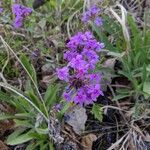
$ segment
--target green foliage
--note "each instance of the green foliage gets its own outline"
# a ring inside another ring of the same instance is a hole
[[[131,50],[129,54],[122,59],[123,65],[123,69],[120,73],[128,78],[131,83],[132,81],[133,88],[135,92],[133,93],[138,95],[144,92],[145,91],[145,87],[149,82],[150,73],[147,68],[148,68],[150,59],[150,48],[148,43],[146,42],[150,40],[150,36],[149,35],[150,31],[146,31],[148,32],[146,34],[145,31],[139,30],[132,17],[133,16],[129,16],[128,19],[129,25],[131,32],[131,42],[130,40],[131,46]]]
[[[7,139],[7,142],[5,142],[9,145],[15,145],[24,143],[30,141],[33,137],[30,135],[31,131],[24,133],[21,132],[23,131],[17,130],[15,131],[10,135],[9,136]]]
[[[92,111],[92,113],[96,119],[97,119],[101,122],[102,122],[103,116],[103,112],[102,107],[97,104],[93,104]]]
[[[19,89],[15,88],[8,84],[4,83],[0,83],[0,86],[11,92],[13,92],[9,95],[4,92],[0,91],[1,99],[0,97],[1,100],[10,104],[15,108],[17,112],[15,115],[5,114],[0,115],[0,120],[11,119],[13,119],[15,123],[15,127],[18,128],[12,134],[8,136],[7,143],[9,145],[15,145],[20,144],[34,140],[36,140],[37,141],[35,147],[42,147],[41,143],[39,144],[37,143],[43,141],[43,143],[47,142],[46,147],[44,143],[44,146],[46,150],[49,146],[53,147],[51,143],[47,141],[48,135],[48,120],[47,116],[46,116],[51,107],[54,105],[57,100],[58,85],[54,86],[50,85],[46,91],[45,96],[43,101],[41,101],[41,97],[39,97],[39,92],[37,88],[37,83],[35,70],[32,64],[29,63],[29,59],[25,56],[23,54],[20,61],[23,66],[24,66],[25,70],[28,74],[31,80],[34,84],[32,86],[30,81],[28,84],[26,91],[20,91]],[[40,114],[42,120],[40,123],[38,119],[37,119]]]
[[[49,85],[45,91],[41,93],[39,89],[39,81],[38,76],[36,70],[32,64],[33,60],[30,60],[28,56],[31,56],[33,51],[38,48],[41,52],[41,56],[56,58],[57,59],[52,60],[57,63],[52,65],[54,69],[57,64],[58,60],[57,58],[58,54],[57,49],[61,49],[64,48],[64,37],[67,37],[68,32],[67,30],[70,29],[70,33],[74,32],[75,27],[80,26],[78,23],[80,23],[78,16],[74,18],[74,13],[81,10],[83,6],[84,1],[78,0],[75,2],[72,0],[67,1],[61,0],[51,0],[36,10],[34,10],[31,16],[26,18],[25,23],[23,28],[19,30],[12,28],[13,18],[14,16],[10,13],[10,9],[13,2],[8,2],[7,0],[3,0],[5,11],[0,18],[0,22],[4,25],[1,31],[3,35],[2,42],[2,47],[0,44],[0,50],[2,50],[0,54],[0,71],[4,65],[6,61],[8,61],[3,73],[5,78],[10,78],[10,80],[16,80],[16,78],[20,78],[20,65],[23,70],[23,75],[27,78],[24,84],[23,80],[23,88],[19,89],[18,85],[15,87],[1,81],[0,85],[4,90],[0,90],[0,102],[5,102],[15,109],[16,113],[13,115],[4,113],[0,115],[0,120],[13,119],[16,128],[12,134],[8,136],[7,143],[9,145],[14,145],[21,144],[27,142],[27,149],[42,149],[40,150],[49,149],[54,149],[53,144],[49,139],[48,132],[48,121],[51,109],[54,104],[61,101],[61,93],[59,84],[51,83]],[[24,5],[32,7],[32,1],[23,1]],[[65,111],[68,108],[68,104],[64,104],[64,107],[61,112],[61,117]],[[72,20],[69,24],[69,28],[66,28],[67,24],[67,20],[70,18]],[[5,52],[9,51],[9,55]]]
[[[20,59],[24,67],[25,70],[26,68],[26,71],[33,82],[37,85],[36,71],[35,70],[32,64],[30,63],[28,58],[23,54],[22,54]]]
[[[46,91],[44,96],[44,100],[46,104],[46,106],[51,107],[52,105],[52,104],[56,103],[59,99],[61,97],[58,97],[57,93],[59,89],[59,85],[49,85]]]
[[[56,83],[50,83],[46,90],[43,92],[40,88],[40,84],[37,71],[28,56],[31,56],[34,50],[39,49],[41,53],[40,56],[48,61],[54,70],[62,63],[61,59],[63,51],[65,48],[65,41],[70,36],[76,32],[90,28],[98,40],[105,43],[108,56],[120,61],[122,69],[115,71],[111,68],[103,68],[102,64],[106,59],[102,56],[101,60],[97,66],[96,71],[101,71],[105,74],[111,74],[111,78],[116,77],[120,77],[129,83],[127,85],[120,88],[116,88],[115,93],[113,96],[112,101],[117,101],[132,98],[134,105],[132,109],[133,111],[132,119],[139,119],[148,106],[148,100],[150,97],[150,29],[148,29],[146,25],[141,29],[137,24],[133,16],[128,14],[127,19],[127,23],[126,27],[130,34],[130,41],[131,48],[127,50],[127,42],[122,31],[122,26],[113,17],[106,14],[102,14],[104,24],[102,27],[98,27],[91,23],[90,26],[83,26],[83,24],[80,20],[82,9],[85,9],[84,2],[83,0],[50,0],[41,7],[33,11],[32,15],[26,19],[24,27],[20,29],[16,29],[12,28],[12,20],[13,16],[10,12],[11,5],[11,1],[5,0],[3,1],[5,10],[0,19],[1,24],[0,35],[2,35],[0,43],[0,69],[4,78],[8,79],[8,83],[4,82],[0,82],[0,102],[9,104],[13,108],[15,109],[15,114],[7,113],[0,113],[0,120],[11,119],[15,122],[15,129],[13,133],[9,135],[6,141],[7,145],[15,145],[25,143],[27,143],[26,150],[33,150],[37,149],[42,150],[53,150],[54,148],[53,142],[49,139],[48,132],[48,123],[50,112],[55,104],[59,102],[59,103],[63,104],[63,108],[57,115],[60,120],[71,104],[63,102],[60,95],[62,91],[60,84]],[[91,112],[98,121],[102,122],[103,118],[103,111],[101,106],[97,104],[94,104]],[[20,64],[24,71],[24,76],[28,75],[22,89],[13,82],[20,77]],[[28,0],[23,2],[28,6],[32,7],[32,1]],[[108,6],[111,2],[106,0],[103,4]],[[9,83],[14,83],[12,87]]]
[[[125,53],[126,49],[126,44],[122,33],[121,28],[118,23],[117,23],[111,18],[109,18],[105,16],[103,16],[105,21],[104,25],[102,28],[98,28],[93,25],[92,24],[93,29],[96,34],[100,39],[102,41],[106,44],[106,49],[108,49],[109,50],[108,55],[113,57],[119,60],[122,64],[123,68],[117,72],[119,77],[125,77],[131,84],[126,88],[127,87],[121,88],[116,90],[116,96],[112,99],[115,100],[119,100],[124,98],[133,96],[136,100],[140,95],[145,95],[145,98],[150,97],[149,92],[149,88],[148,88],[150,80],[149,61],[150,63],[150,45],[149,47],[150,39],[150,30],[143,27],[143,29],[139,29],[139,28],[133,16],[129,15],[128,14],[127,20],[128,30],[130,30],[130,42],[131,48],[128,53]],[[112,39],[115,39],[115,41],[109,41],[109,34]],[[110,26],[108,25],[111,24]]]

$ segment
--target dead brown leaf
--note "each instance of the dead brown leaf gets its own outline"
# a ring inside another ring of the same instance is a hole
[[[82,138],[81,143],[85,148],[82,149],[84,150],[92,150],[92,148],[93,142],[97,140],[97,139],[96,135],[92,134],[89,134],[87,135],[83,137]]]
[[[10,106],[6,103],[5,102],[1,102],[0,105],[0,111],[5,113],[14,114],[15,112],[14,108]]]
[[[73,130],[71,126],[67,124],[65,124],[64,127],[64,131],[67,131],[65,132],[68,136],[69,133],[69,135],[72,139],[76,139],[76,134]]]
[[[131,150],[136,150],[136,147],[134,143],[133,144],[133,140],[130,136],[130,141],[129,139],[127,145],[128,143],[128,149]]]
[[[8,150],[8,148],[0,139],[0,150]]]
[[[0,121],[0,136],[4,136],[3,135],[7,130],[9,130],[13,129],[15,124],[13,120],[2,120],[4,121]],[[1,150],[1,149],[0,148],[0,150]]]
[[[145,137],[145,140],[148,142],[150,142],[150,134],[148,132]]]

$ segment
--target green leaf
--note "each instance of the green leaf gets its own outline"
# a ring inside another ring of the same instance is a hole
[[[112,52],[110,52],[112,51],[108,52],[107,56],[108,55],[115,57],[122,58],[123,54],[124,53]]]
[[[146,67],[147,67],[145,63],[142,68],[143,68],[142,71],[142,82],[145,82],[147,76],[147,72]]]
[[[9,103],[11,103],[11,102],[13,99],[13,97],[8,95],[7,93],[0,91],[0,99],[1,101],[5,101]]]
[[[27,94],[32,101],[36,106],[40,108],[40,107],[42,104],[39,98],[34,94],[33,90],[31,90],[27,92]]]
[[[128,93],[127,95],[117,95],[114,97],[113,97],[112,101],[116,101],[124,98],[129,97]]]
[[[22,134],[22,130],[17,130],[10,135],[9,136],[6,142],[8,145],[16,145],[24,143],[29,141],[33,139],[34,138],[30,135],[31,131],[30,131],[26,133]]]
[[[150,64],[146,67],[146,71],[150,73]]]
[[[0,81],[0,86],[5,88],[13,92],[25,100],[39,112],[48,122],[48,119],[42,111],[32,102],[29,98],[22,94],[22,92],[19,92],[19,90],[15,88],[8,84],[1,82]]]
[[[36,145],[34,144],[36,143],[31,143],[29,144],[28,144],[25,150],[35,150]]]
[[[93,104],[92,111],[92,113],[96,119],[97,119],[101,122],[102,122],[103,116],[103,114],[102,107],[96,104]]]
[[[49,145],[50,150],[55,150],[54,145],[55,144],[51,143]]]
[[[24,118],[30,118],[32,116],[28,113],[18,113],[14,115],[17,117],[19,117],[23,119]]]
[[[44,96],[44,101],[46,102],[46,106],[48,106],[49,107],[57,101],[57,94],[59,86],[57,85],[49,85],[49,87],[48,87]]]
[[[112,51],[116,51],[117,50],[111,43],[108,39],[106,35],[96,26],[93,24],[92,25],[93,31],[95,31],[98,37],[101,41],[101,42],[105,43],[106,49],[111,49]]]
[[[144,82],[143,89],[144,92],[150,95],[150,82]]]
[[[58,115],[58,117],[60,120],[66,111],[67,113],[67,111],[71,105],[71,103],[65,102],[64,103],[63,108],[61,110]]]
[[[46,129],[39,128],[34,129],[38,132],[36,133],[43,134],[48,134],[49,131],[47,127]]]
[[[23,64],[27,71],[30,76],[36,84],[37,85],[36,71],[35,70],[32,64],[30,63],[28,58],[23,54],[22,54],[20,59],[21,59],[22,64]]]
[[[40,20],[39,24],[38,22],[39,25],[42,29],[43,30],[46,25],[46,21],[44,17],[42,20]]]
[[[30,128],[34,126],[28,121],[30,120],[24,120],[14,119],[15,125],[15,127],[19,127],[19,126],[23,127],[27,127]]]
[[[37,132],[33,132],[30,134],[34,139],[38,139],[40,143],[42,140],[47,140],[48,136],[48,134],[42,134]]]
[[[34,93],[33,90],[30,90],[28,93],[29,97],[36,106],[43,112],[44,112],[45,115],[47,113],[42,102],[40,100]]]
[[[137,25],[134,20],[133,16],[128,15],[127,20],[128,18],[128,23],[130,27],[132,33],[135,38],[139,33],[139,30]]]
[[[11,119],[15,118],[16,117],[11,115],[5,114],[0,114],[0,120]]]

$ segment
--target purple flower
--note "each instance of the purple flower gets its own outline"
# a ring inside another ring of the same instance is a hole
[[[92,82],[96,84],[99,84],[101,79],[101,75],[98,73],[92,73],[94,74],[89,74],[89,76],[88,77],[90,82],[92,83]]]
[[[96,84],[96,85],[91,86],[91,88],[89,88],[88,92],[90,95],[92,100],[96,101],[96,99],[99,95],[103,95],[102,90],[101,92],[100,84]]]
[[[64,54],[64,59],[70,61],[77,56],[78,53],[74,51],[66,51]]]
[[[96,51],[98,52],[105,47],[105,44],[103,43],[98,43],[97,46]]]
[[[36,49],[32,51],[34,52],[31,53],[31,57],[34,59],[36,57],[40,57],[40,49]]]
[[[87,32],[83,33],[80,32],[75,35],[76,36],[71,37],[70,41],[67,44],[67,49],[68,47],[69,51],[65,52],[64,57],[67,61],[70,61],[75,58],[78,54],[81,55],[83,55],[81,56],[89,62],[87,63],[92,63],[92,64],[88,64],[92,66],[93,65],[94,62],[94,64],[98,62],[99,58],[99,56],[97,54],[98,51],[100,51],[102,46],[100,42],[97,42],[94,38],[91,32]]]
[[[102,26],[103,24],[103,22],[101,18],[100,17],[96,17],[96,20],[95,18],[94,23],[98,26]]]
[[[74,102],[82,106],[84,104],[90,104],[94,102],[92,101],[96,101],[96,99],[99,95],[103,95],[103,91],[102,93],[99,83],[101,78],[100,75],[95,73],[91,74],[86,73],[85,75],[84,73],[84,77],[75,76],[75,74],[70,77],[68,81],[68,86],[63,95],[64,98],[69,102]]]
[[[87,22],[90,20],[91,16],[91,12],[89,11],[88,11],[84,13],[81,20],[86,23]]]
[[[85,93],[84,88],[80,88],[74,98],[74,102],[77,104],[81,105],[82,107],[83,103],[85,103],[85,102],[87,98],[86,91]]]
[[[22,5],[19,4],[15,4],[12,6],[12,10],[13,14],[18,15],[22,15]]]
[[[90,20],[94,22],[97,26],[101,26],[103,23],[101,18],[99,17],[98,16],[100,12],[100,9],[95,5],[93,6],[88,10],[84,13],[81,20],[85,23],[89,22]]]
[[[62,108],[62,104],[58,103],[55,105],[54,106],[54,107],[56,111],[60,111]]]
[[[0,13],[4,12],[3,11],[3,8],[0,7]]]
[[[22,13],[25,17],[30,15],[32,13],[32,9],[27,7],[24,7],[23,11],[22,9]]]
[[[71,102],[72,96],[73,95],[69,92],[64,92],[63,95],[64,99],[69,102]]]
[[[24,18],[28,16],[32,13],[32,9],[19,4],[14,4],[12,7],[12,11],[15,16],[15,20],[13,24],[14,26],[14,27],[18,28],[22,26],[23,24]]]
[[[18,28],[22,26],[23,24],[23,17],[19,16],[16,16],[15,20],[13,24],[15,28]]]
[[[92,18],[99,14],[100,13],[100,9],[96,6],[95,5],[93,6],[87,11],[83,14],[82,19],[83,22],[87,22]]]
[[[69,69],[66,67],[64,67],[60,69],[57,69],[57,74],[59,79],[66,81],[68,80],[69,73]]]
[[[93,6],[88,10],[90,11],[92,15],[96,15],[96,14],[100,13],[100,9],[95,5]]]
[[[57,69],[57,74],[59,79],[66,81],[68,84],[63,94],[64,99],[69,102],[73,102],[82,106],[84,104],[90,104],[94,102],[97,98],[98,96],[103,94],[101,90],[100,85],[101,75],[98,73],[92,73],[92,72],[95,68],[96,65],[99,60],[99,56],[98,53],[104,45],[96,40],[93,36],[91,32],[86,32],[84,33],[80,32],[70,38],[69,43],[68,41],[67,46],[68,50],[64,53],[64,59],[68,62],[67,66],[60,69]],[[96,11],[93,7],[93,13],[97,12]]]
[[[70,61],[68,65],[69,66],[76,70],[80,69],[78,68],[84,68],[82,67],[86,66],[86,64],[87,64],[85,60],[83,60],[83,56],[82,55],[78,55]]]
[[[1,1],[0,4],[0,14],[3,12],[2,3]]]

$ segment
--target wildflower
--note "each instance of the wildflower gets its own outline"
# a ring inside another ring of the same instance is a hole
[[[14,27],[18,28],[22,26],[23,24],[24,18],[28,16],[32,13],[32,9],[19,4],[14,4],[12,7],[12,11],[15,16],[15,20],[13,24],[14,26]]]
[[[65,59],[71,63],[74,63],[71,61],[74,61],[77,56],[78,55],[82,56],[87,62],[88,63],[90,64],[87,66],[92,66],[91,68],[95,69],[94,68],[95,64],[99,61],[99,56],[97,55],[97,51],[98,53],[103,47],[105,45],[99,42],[97,42],[96,38],[95,40],[91,32],[86,32],[84,33],[80,32],[75,35],[76,36],[71,37],[69,42],[67,43],[67,47],[69,50],[65,52],[64,56],[64,60]],[[77,65],[79,65],[78,63],[78,59],[77,61]],[[85,63],[84,64],[85,66]]]
[[[73,51],[66,51],[64,54],[64,59],[70,61],[77,56],[77,52]]]
[[[90,93],[91,99],[94,99],[92,100],[96,101],[96,99],[99,95],[103,95],[102,90],[101,92],[100,85],[98,84],[91,86],[88,91],[89,95]]]
[[[95,5],[91,7],[89,11],[90,11],[92,15],[95,15],[99,13],[100,11],[100,9]]]
[[[64,67],[60,69],[57,69],[57,74],[59,79],[66,81],[68,80],[69,73],[69,69],[66,67]]]
[[[80,88],[77,93],[75,97],[74,98],[74,102],[78,104],[83,105],[84,102],[85,104],[85,100],[87,99],[87,96],[84,89],[82,88]]]
[[[98,73],[92,73],[92,72],[95,68],[95,66],[99,60],[98,52],[104,47],[104,44],[97,41],[93,36],[91,32],[86,32],[84,33],[80,32],[70,38],[69,42],[66,45],[68,49],[65,53],[64,56],[64,60],[65,58],[68,62],[67,66],[64,67],[60,69],[57,69],[57,74],[59,79],[62,80],[66,81],[68,84],[63,94],[63,97],[69,102],[73,102],[82,106],[84,104],[90,104],[94,102],[97,98],[99,95],[103,95],[100,85],[101,75]],[[97,11],[93,9],[93,14]]]
[[[90,20],[94,22],[97,26],[101,26],[103,24],[102,19],[98,16],[100,12],[100,9],[96,6],[95,5],[93,6],[83,14],[82,19],[83,22],[86,23],[90,21]]]
[[[41,55],[40,50],[41,49],[36,49],[32,51],[31,56],[33,58],[40,57],[40,53]]]
[[[82,55],[78,55],[70,61],[68,65],[69,66],[75,70],[77,71],[83,68],[89,69],[88,68],[87,66],[88,66],[86,61],[84,59],[83,61],[83,56]]]
[[[18,28],[22,26],[23,24],[23,17],[19,16],[16,16],[14,23],[13,22],[14,27]]]
[[[54,109],[57,111],[60,111],[62,108],[62,104],[58,103],[54,105]]]
[[[4,12],[3,11],[3,8],[1,6],[0,8],[0,13]]]
[[[70,102],[74,102],[82,106],[84,104],[90,104],[94,102],[92,101],[96,101],[96,99],[99,95],[103,95],[101,89],[99,81],[101,80],[95,80],[94,76],[101,76],[98,74],[90,74],[86,73],[88,74],[84,74],[84,79],[82,76],[80,79],[79,75],[77,78],[75,75],[75,74],[71,77],[69,78],[68,82],[68,86],[63,95],[66,100]]]
[[[98,26],[102,26],[103,24],[102,19],[100,17],[96,17],[96,20],[95,18],[94,23]]]
[[[2,3],[1,1],[0,4],[0,14],[3,12]]]

